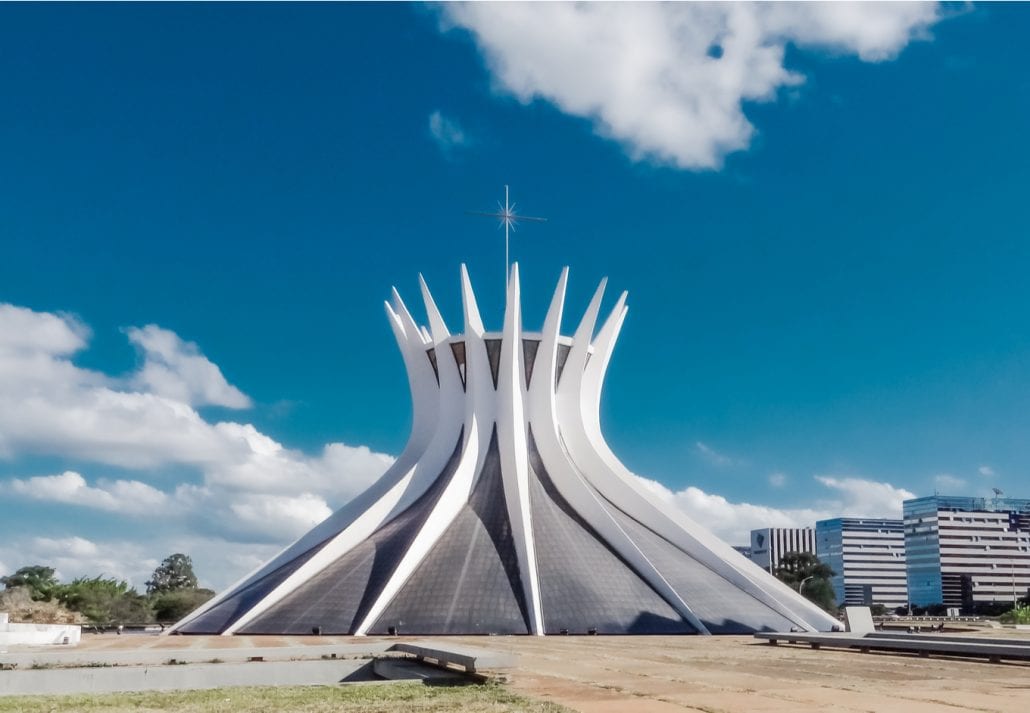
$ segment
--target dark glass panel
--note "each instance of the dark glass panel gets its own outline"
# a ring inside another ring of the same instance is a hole
[[[609,510],[629,536],[692,611],[713,634],[748,634],[764,630],[789,631],[795,624],[762,603],[743,590],[662,537],[606,501]]]
[[[496,390],[498,381],[499,367],[501,348],[501,339],[486,339],[484,342],[487,350],[494,387]]]
[[[325,545],[326,540],[305,552],[230,596],[177,631],[184,634],[220,634],[298,569]]]
[[[450,345],[454,355],[463,388],[464,389],[466,385],[466,347],[464,342],[454,342]]]
[[[530,487],[532,518],[540,583],[545,632],[554,635],[564,629],[571,633],[586,633],[593,628],[599,633],[618,634],[664,634],[697,633],[694,629],[617,554],[599,536],[569,505],[556,489],[543,465],[531,432],[529,438],[531,468]]]
[[[392,626],[397,634],[529,634],[525,602],[504,494],[496,432],[495,428],[481,474],[469,501],[372,628],[369,634],[387,634]]]
[[[429,348],[426,352],[433,369],[438,384],[439,386],[439,373],[438,369],[437,356],[434,348]]]
[[[570,345],[558,344],[557,351],[555,385],[557,387],[562,374],[571,349]]]
[[[525,377],[526,387],[528,390],[531,379],[536,357],[540,344],[539,340],[522,339],[523,346],[525,369]]]
[[[309,634],[317,626],[323,634],[350,634],[359,624],[375,601],[449,482],[460,459],[463,437],[462,433],[449,460],[441,474],[425,493],[407,509],[378,530],[369,538],[315,575],[239,631],[246,634]]]

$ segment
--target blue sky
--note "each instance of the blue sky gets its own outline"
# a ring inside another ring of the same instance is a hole
[[[491,222],[464,213],[493,207],[508,182],[521,210],[550,218],[515,234],[527,326],[539,325],[561,266],[571,266],[569,314],[580,313],[601,276],[629,294],[630,312],[611,366],[602,407],[608,441],[632,470],[663,485],[669,498],[734,542],[750,527],[841,514],[891,515],[905,494],[988,494],[992,487],[1030,498],[1030,292],[1025,188],[1030,184],[1028,10],[1021,6],[646,6],[194,5],[17,5],[0,10],[0,571],[44,560],[68,576],[101,571],[141,583],[157,561],[176,549],[194,555],[202,581],[222,587],[370,483],[404,444],[409,421],[407,383],[381,304],[394,284],[414,306],[421,271],[451,322],[459,319],[458,265],[467,262],[489,325],[501,325],[503,238]]]

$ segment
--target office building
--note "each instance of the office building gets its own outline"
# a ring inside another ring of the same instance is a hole
[[[805,552],[815,554],[816,550],[814,529],[810,528],[763,528],[751,530],[751,561],[773,574],[778,566],[783,555],[789,552]]]
[[[864,605],[881,604],[891,609],[908,604],[906,572],[905,543],[903,521],[899,519],[838,518],[816,522],[816,553],[820,560],[834,571],[832,582],[837,603],[841,605]]]
[[[968,607],[976,603],[1011,602],[1027,595],[1030,584],[1030,500],[998,497],[994,498],[957,497],[936,495],[905,501],[903,505],[909,596],[915,605],[943,604],[956,607]]]

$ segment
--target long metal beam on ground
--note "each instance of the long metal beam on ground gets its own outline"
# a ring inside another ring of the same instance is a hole
[[[856,650],[866,653],[870,651],[913,653],[925,656],[932,654],[963,657],[986,658],[993,662],[1008,660],[1030,661],[1030,646],[1024,643],[996,643],[992,641],[985,643],[968,639],[964,641],[944,640],[921,636],[911,638],[907,635],[897,635],[889,638],[881,635],[827,634],[817,634],[786,632],[762,632],[754,634],[755,638],[766,640],[773,645],[783,642],[791,644],[808,644],[813,650],[823,647]]]

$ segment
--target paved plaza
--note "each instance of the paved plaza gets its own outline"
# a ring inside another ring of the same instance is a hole
[[[517,654],[517,668],[506,673],[509,684],[519,692],[590,713],[617,711],[661,712],[701,710],[747,713],[817,711],[900,711],[908,713],[961,710],[1024,713],[1030,709],[1030,665],[877,654],[865,654],[784,646],[773,647],[748,637],[647,636],[623,637],[453,637],[445,641]],[[200,660],[219,656],[227,660],[260,650],[263,655],[280,648],[290,658],[305,658],[306,649],[315,659],[334,649],[354,655],[402,640],[397,638],[314,637],[118,636],[84,636],[82,646],[60,653],[83,662],[110,657],[143,662],[191,653]],[[1021,634],[992,631],[991,636]]]

